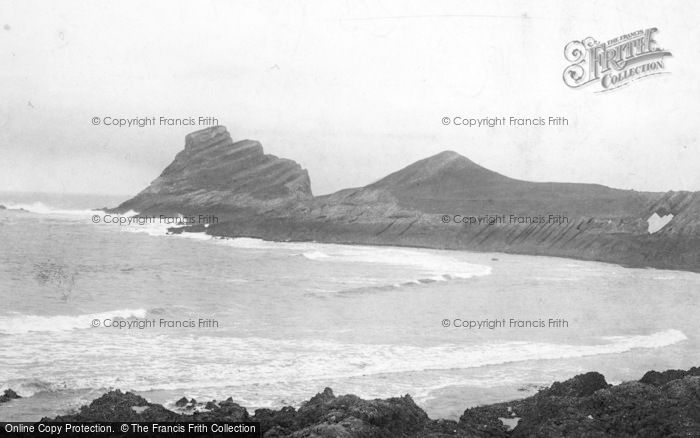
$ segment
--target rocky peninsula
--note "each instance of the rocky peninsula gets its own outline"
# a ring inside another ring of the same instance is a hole
[[[613,385],[608,384],[603,375],[593,372],[579,375],[563,382],[558,382],[530,397],[518,400],[466,409],[458,421],[430,419],[409,395],[386,399],[365,400],[353,395],[336,396],[329,387],[298,407],[285,407],[278,410],[260,409],[251,414],[231,398],[220,402],[210,401],[205,403],[184,399],[177,403],[178,413],[130,392],[110,391],[73,414],[41,419],[45,422],[60,421],[79,422],[108,421],[132,422],[217,421],[253,421],[261,423],[264,438],[322,438],[434,438],[457,437],[467,438],[522,437],[661,437],[700,436],[700,368],[695,367],[688,370],[650,371],[639,380]]]
[[[204,231],[214,236],[249,237],[280,241],[311,241],[335,243],[407,246],[554,256],[615,263],[632,267],[648,267],[700,271],[700,193],[683,191],[661,193],[614,189],[602,185],[520,181],[491,171],[454,152],[447,151],[417,162],[367,186],[342,190],[326,196],[313,196],[308,172],[295,162],[265,154],[260,143],[250,140],[234,142],[225,127],[217,126],[189,134],[185,140],[185,147],[154,182],[133,198],[110,211],[120,213],[204,215],[216,214],[221,220],[205,229],[200,226],[185,231]],[[657,230],[651,230],[649,220],[662,217],[666,222]]]

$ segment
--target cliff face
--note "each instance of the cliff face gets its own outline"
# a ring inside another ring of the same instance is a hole
[[[649,193],[613,189],[595,184],[539,183],[515,180],[488,170],[453,152],[445,152],[420,161],[365,187],[345,190],[297,204],[296,208],[269,214],[261,221],[238,216],[207,231],[215,235],[256,237],[275,240],[312,240],[325,242],[397,245],[558,256],[623,264],[627,266],[667,268],[700,271],[700,195],[689,192]],[[649,234],[647,219],[654,213],[662,216],[673,214],[673,219],[657,233]]]
[[[185,148],[151,185],[134,197],[120,205],[116,210],[122,212],[133,210],[142,213],[158,212],[179,213],[220,213],[251,209],[255,211],[274,208],[311,197],[310,181],[306,170],[293,161],[265,154],[259,142],[248,140],[233,142],[225,127],[218,126],[189,134],[186,138]]]
[[[233,143],[224,128],[218,127],[188,135],[185,149],[151,186],[119,207],[119,211],[162,212],[211,211],[224,213],[223,220],[207,229],[212,235],[284,240],[411,246],[557,256],[617,263],[629,266],[683,269],[700,271],[700,194],[688,192],[651,193],[614,189],[595,184],[541,183],[516,180],[486,169],[454,152],[447,151],[417,162],[365,187],[348,189],[326,196],[312,197],[307,174],[294,162],[264,155],[260,143],[249,141]],[[654,212],[660,216],[673,215],[673,219],[660,230],[650,235],[647,220]]]

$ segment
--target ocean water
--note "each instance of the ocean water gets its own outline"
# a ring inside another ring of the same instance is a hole
[[[539,387],[587,371],[600,371],[611,383],[640,378],[646,370],[693,367],[700,364],[699,274],[685,272],[623,268],[615,265],[557,258],[387,247],[268,242],[252,239],[214,239],[201,234],[166,235],[164,226],[93,223],[91,208],[117,204],[121,199],[92,196],[69,196],[1,193],[0,228],[0,389],[12,388],[25,398],[0,405],[0,420],[32,420],[72,411],[111,388],[130,390],[170,407],[183,395],[201,400],[232,398],[252,412],[256,408],[298,405],[326,387],[367,398],[409,395],[434,418],[457,418],[466,407],[528,396]],[[505,327],[455,328],[455,322],[505,319]],[[545,327],[509,326],[511,321],[543,321]],[[550,320],[566,320],[566,326],[548,327]]]

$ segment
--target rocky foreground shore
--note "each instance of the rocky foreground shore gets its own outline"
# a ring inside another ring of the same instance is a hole
[[[110,391],[73,414],[41,421],[128,421],[161,422],[184,421],[259,421],[265,437],[392,438],[493,437],[700,437],[700,368],[694,367],[689,370],[650,371],[640,380],[614,386],[607,383],[603,375],[593,371],[553,385],[525,399],[467,409],[458,421],[431,419],[408,395],[397,398],[365,400],[353,395],[336,396],[329,387],[303,404],[300,408],[286,407],[279,410],[257,409],[253,415],[230,399],[203,403],[182,398],[178,403],[181,412],[174,412],[130,392]]]

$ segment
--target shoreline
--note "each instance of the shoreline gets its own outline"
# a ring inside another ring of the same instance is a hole
[[[390,247],[480,253],[487,253],[556,258],[609,264],[632,269],[653,269],[700,273],[700,253],[685,254],[690,258],[680,263],[681,254],[647,260],[640,259],[641,254],[625,250],[621,253],[607,252],[595,252],[589,255],[567,250],[558,251],[536,245],[532,247],[522,247],[518,244],[510,245],[482,245],[471,240],[467,242],[463,241],[462,230],[456,230],[451,226],[440,228],[426,224],[415,224],[415,228],[426,227],[414,237],[402,234],[385,237],[375,235],[364,228],[381,224],[364,224],[336,222],[328,222],[321,224],[311,221],[307,223],[303,217],[267,217],[259,215],[223,213],[221,223],[208,226],[194,225],[164,227],[169,234],[200,233],[217,238],[247,238],[279,243],[313,243],[360,246]],[[90,211],[124,214],[124,210],[101,207]],[[38,214],[48,214],[29,210],[18,209],[5,206],[4,212],[28,212]],[[382,233],[390,233],[390,228],[400,226],[382,222],[381,226],[389,226]],[[330,227],[339,227],[337,234],[324,228]],[[635,236],[652,240],[657,237],[652,234],[646,236]],[[641,250],[645,245],[639,242],[634,249]],[[490,227],[498,229],[498,225],[486,225],[482,232]],[[512,227],[504,227],[504,232],[513,232]],[[133,212],[137,215],[150,214],[146,209],[145,213]],[[355,235],[355,239],[347,238],[348,234]],[[691,247],[694,240],[684,243]],[[363,230],[353,230],[357,226]]]
[[[337,245],[373,247],[411,249],[419,249],[445,251],[460,253],[486,254],[520,256],[552,258],[586,262],[600,263],[630,269],[653,269],[663,271],[673,271],[695,273],[700,274],[700,265],[696,267],[668,266],[658,266],[636,263],[626,263],[610,260],[589,258],[573,255],[562,255],[499,250],[494,250],[471,248],[442,247],[427,245],[414,245],[398,243],[366,243],[359,241],[335,241],[292,239],[288,240],[270,239],[258,235],[226,234],[212,234],[208,232],[208,228],[203,228],[196,226],[167,227],[167,235],[181,235],[185,233],[207,235],[215,239],[253,239],[265,242],[280,243],[307,243]]]
[[[453,151],[445,151],[415,162],[365,186],[342,189],[333,193],[319,196],[312,193],[310,174],[295,161],[266,154],[258,141],[250,140],[234,141],[225,127],[220,125],[189,133],[185,138],[185,147],[152,183],[134,197],[107,211],[122,214],[132,211],[147,215],[182,215],[192,219],[192,228],[217,236],[260,238],[271,241],[309,241],[363,245],[386,245],[562,257],[619,264],[623,266],[700,271],[700,192],[680,191],[652,192],[618,189],[596,184],[557,182],[537,182],[514,179],[488,169]],[[508,215],[509,221],[480,220]],[[230,177],[244,173],[245,178]]]
[[[49,418],[42,418],[41,422],[147,421],[152,422],[197,421],[252,421],[260,423],[265,437],[417,437],[520,437],[591,436],[608,437],[647,436],[697,436],[700,430],[700,366],[686,370],[649,371],[639,380],[610,385],[600,373],[592,372],[578,375],[562,382],[557,382],[529,397],[466,409],[458,420],[431,419],[408,395],[385,399],[365,400],[353,395],[335,395],[329,387],[297,408],[285,407],[278,410],[258,409],[252,414],[229,398],[223,401],[199,401],[183,397],[176,403],[180,412],[167,409],[131,392],[110,391],[81,408],[77,413]],[[13,397],[4,397],[3,402],[12,402]]]

